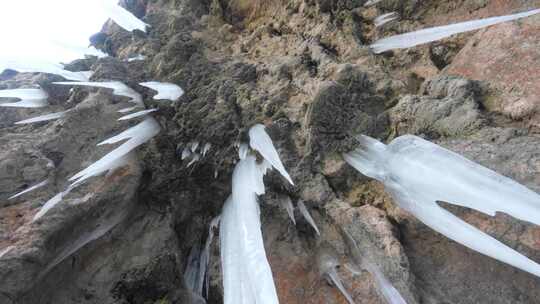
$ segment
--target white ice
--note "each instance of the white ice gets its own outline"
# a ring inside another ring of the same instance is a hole
[[[449,25],[430,28],[389,37],[378,40],[370,46],[374,53],[380,53],[394,49],[400,49],[412,47],[417,45],[439,40],[450,36],[456,34],[479,29],[500,23],[510,21],[540,13],[540,9],[536,9],[529,11],[512,15],[500,16],[464,22]]]
[[[48,184],[48,180],[44,180],[46,181],[41,182],[22,191],[8,198],[10,200],[14,199],[32,191],[38,189],[47,185]]]
[[[258,124],[250,128],[249,134],[250,140],[250,144],[251,148],[259,152],[275,169],[279,171],[281,175],[287,179],[291,185],[295,185],[284,167],[274,146],[272,140],[268,134],[266,133],[264,125]]]
[[[239,147],[238,151],[239,155],[239,159],[241,159],[241,160],[246,158],[249,152],[249,146],[246,144],[240,144]]]
[[[123,108],[123,109],[116,111],[120,113],[125,113],[130,112],[134,110],[139,108],[139,106],[135,106],[133,107]]]
[[[21,73],[45,73],[58,75],[63,77],[68,80],[79,81],[87,81],[93,72],[89,71],[73,72],[65,70],[63,65],[56,63],[44,61],[34,60],[7,60],[0,58],[0,71],[7,69],[14,70]]]
[[[67,111],[59,112],[42,115],[28,119],[16,122],[14,123],[17,124],[26,124],[40,122],[53,120],[61,118],[65,116],[69,111],[70,110]]]
[[[123,116],[117,120],[120,121],[129,120],[135,118],[147,115],[148,114],[159,110],[154,108],[155,109],[150,109],[141,111],[127,115]]]
[[[133,57],[128,58],[127,61],[130,62],[137,61],[141,61],[146,59],[146,56],[139,54]]]
[[[129,153],[139,146],[147,142],[159,133],[160,127],[156,120],[151,117],[147,117],[145,120],[133,127],[109,139],[98,144],[98,146],[108,144],[112,144],[124,141],[121,145],[85,169],[68,179],[73,182],[73,185],[82,183],[82,182],[91,177],[96,176],[108,171],[116,169],[119,165],[123,165],[125,160]]]
[[[0,103],[0,107],[8,107],[31,108],[37,108],[44,107],[49,105],[48,101],[47,103],[48,96],[47,92],[41,89],[10,89],[6,90],[0,90],[0,98],[17,98],[21,101],[4,103]]]
[[[0,251],[0,259],[1,259],[6,255],[12,250],[16,247],[14,246],[8,246],[8,247]]]
[[[184,93],[183,89],[177,85],[172,83],[165,83],[153,81],[147,82],[140,83],[140,85],[149,88],[158,92],[159,93],[152,98],[158,100],[163,100],[167,99],[168,100],[175,101],[179,99]]]
[[[142,97],[140,94],[120,81],[111,81],[107,82],[54,82],[54,84],[62,85],[79,86],[86,86],[103,88],[112,89],[114,95],[122,96],[130,98],[130,102],[134,103],[140,106],[143,106]]]
[[[376,27],[380,27],[392,21],[397,19],[399,17],[397,13],[396,12],[392,12],[390,13],[384,14],[377,17],[374,21],[375,28]]]
[[[369,0],[364,3],[364,7],[366,7],[374,5],[382,1],[383,0]]]
[[[201,158],[200,154],[196,153],[194,153],[192,159],[187,165],[186,167],[188,168],[200,160]]]
[[[293,223],[295,225],[296,225],[296,221],[294,215],[294,208],[291,200],[289,196],[284,196],[280,201],[281,206],[286,210],[289,217]]]
[[[334,254],[333,252],[325,251],[319,253],[318,260],[318,267],[321,274],[328,277],[332,282],[338,289],[346,299],[349,304],[355,304],[353,299],[344,286],[342,281],[337,271],[337,269],[340,265],[338,258]]]
[[[202,153],[203,158],[208,152],[210,150],[212,145],[210,143],[207,143],[203,146]]]
[[[346,161],[363,174],[383,182],[386,188],[400,207],[408,211],[428,226],[451,239],[481,253],[540,277],[540,265],[460,219],[436,204],[441,201],[473,209],[494,216],[498,211],[532,223],[540,224],[540,195],[514,181],[437,145],[412,135],[395,138],[388,146],[372,138],[365,136],[359,136],[360,147],[354,151],[344,155]]]
[[[184,149],[182,153],[181,159],[183,160],[189,157],[192,153],[190,148],[188,147],[184,148]]]
[[[114,21],[118,25],[124,29],[128,31],[138,30],[146,32],[146,28],[150,26],[143,22],[130,12],[124,8],[118,5],[116,1],[104,0],[100,1],[104,4],[103,7],[107,13],[108,17]]]
[[[33,220],[34,221],[38,220],[39,219],[44,216],[47,212],[53,208],[61,202],[64,196],[68,195],[74,188],[75,187],[71,186],[69,188],[64,191],[59,193],[45,203],[38,212],[34,215]]]
[[[192,142],[191,145],[191,150],[194,154],[196,152],[198,148],[200,143],[198,142]]]
[[[267,260],[261,230],[260,211],[256,196],[264,193],[263,176],[267,169],[267,165],[258,165],[255,156],[248,155],[245,159],[238,162],[233,173],[233,192],[225,204],[221,218],[220,233],[221,255],[223,272],[224,304],[250,304],[254,303],[265,304],[279,304],[270,266]]]
[[[300,200],[299,202],[298,200],[298,208],[300,212],[306,220],[313,228],[320,237],[320,232],[314,220],[310,214],[307,208],[304,203]]]

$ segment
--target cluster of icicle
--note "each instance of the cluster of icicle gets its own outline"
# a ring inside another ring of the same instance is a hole
[[[443,39],[456,34],[481,29],[493,25],[530,16],[540,13],[540,9],[536,9],[525,12],[510,15],[500,16],[464,22],[448,25],[429,28],[385,38],[379,40],[370,45],[370,49],[376,54],[391,50],[398,49],[408,48],[427,43]],[[375,19],[375,26],[378,27],[397,18],[398,17],[393,13],[382,15]],[[381,1],[379,0],[370,0],[365,5],[373,5]]]
[[[412,135],[406,135],[394,139],[388,146],[368,136],[358,136],[359,148],[354,151],[344,155],[346,161],[361,173],[382,182],[397,204],[431,228],[445,236],[476,251],[540,277],[540,265],[452,214],[439,206],[437,202],[444,202],[473,209],[491,216],[499,212],[505,213],[519,219],[540,225],[540,195],[516,182],[437,145]]]

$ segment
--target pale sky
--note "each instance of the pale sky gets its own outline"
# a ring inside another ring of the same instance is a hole
[[[88,38],[99,31],[108,18],[102,4],[106,2],[115,2],[119,0],[0,0],[0,60],[42,60],[58,62],[67,62],[81,57],[78,50],[88,47],[89,43]]]

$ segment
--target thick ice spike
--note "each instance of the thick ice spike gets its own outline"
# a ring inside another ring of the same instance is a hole
[[[175,101],[179,99],[184,93],[181,87],[175,84],[171,83],[165,83],[153,81],[151,82],[146,82],[140,83],[140,85],[151,89],[158,92],[152,99],[159,100],[163,100],[167,99],[168,100]]]
[[[48,121],[58,119],[64,117],[69,111],[70,110],[66,111],[53,113],[43,115],[20,121],[14,123],[17,124],[28,124],[32,123]]]
[[[76,86],[86,86],[103,88],[112,89],[114,95],[122,96],[130,98],[130,102],[135,103],[140,106],[143,106],[142,97],[140,94],[120,81],[110,81],[108,82],[54,82],[54,84]]]
[[[298,208],[301,213],[309,224],[312,226],[316,233],[320,236],[320,233],[318,228],[314,220],[310,214],[307,208],[303,202],[299,200],[298,204]]]

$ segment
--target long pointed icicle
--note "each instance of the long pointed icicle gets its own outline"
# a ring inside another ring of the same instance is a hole
[[[263,176],[267,169],[266,165],[257,165],[255,156],[249,155],[244,159],[239,161],[233,173],[233,193],[226,203],[221,217],[220,234],[221,240],[224,293],[224,304],[230,304],[247,303],[275,304],[279,303],[270,267],[267,260],[261,231],[260,212],[256,196],[264,193]]]
[[[390,13],[384,14],[377,17],[374,21],[375,28],[376,27],[380,27],[392,21],[397,19],[399,16],[396,12],[392,12]]]
[[[30,108],[39,108],[44,107],[50,105],[47,101],[48,95],[44,90],[40,89],[11,89],[7,90],[0,90],[0,98],[17,98],[21,101],[4,103],[0,103],[0,107],[7,107]]]
[[[8,246],[8,247],[2,250],[0,250],[0,259],[1,259],[5,256],[12,250],[16,247],[12,246]]]
[[[140,85],[151,89],[158,92],[152,99],[158,100],[162,100],[166,99],[168,100],[175,101],[179,99],[184,93],[181,87],[175,84],[171,83],[165,83],[153,81],[147,82],[140,83]]]
[[[345,155],[345,160],[363,174],[381,181],[400,207],[408,211],[429,227],[451,239],[481,253],[540,277],[540,265],[460,219],[436,204],[440,201],[474,209],[492,216],[499,211],[532,223],[540,224],[540,195],[512,180],[477,164],[455,153],[415,136],[407,135],[396,138],[387,146],[372,138],[365,136],[359,137],[360,147],[356,150]]]
[[[458,23],[450,25],[434,27],[408,33],[397,35],[381,39],[377,41],[370,46],[374,53],[381,53],[390,50],[408,48],[418,45],[427,43],[445,38],[456,34],[475,30],[497,24],[530,16],[540,13],[540,9],[533,10],[516,14],[503,16],[494,17],[476,20]]]
[[[0,60],[0,71],[7,69],[14,70],[21,73],[42,73],[53,74],[61,76],[68,80],[77,81],[88,81],[93,72],[90,71],[73,72],[65,70],[63,65],[56,63],[47,62],[39,61],[33,61],[27,60],[23,61],[15,60]]]
[[[286,210],[289,217],[293,223],[295,225],[296,225],[296,221],[294,215],[294,208],[291,200],[289,196],[286,196],[280,200],[280,203],[285,210]]]
[[[351,296],[345,288],[340,277],[335,268],[331,268],[327,273],[327,274],[334,284],[340,291],[347,300],[349,304],[355,304],[355,303]]]
[[[21,196],[34,190],[38,189],[47,185],[48,184],[48,180],[44,180],[46,181],[41,182],[22,191],[8,198],[10,200],[17,198]]]
[[[314,220],[310,214],[307,208],[303,202],[299,200],[298,205],[299,210],[306,220],[313,228],[318,235],[320,236],[320,232]]]
[[[67,111],[59,112],[42,115],[28,119],[16,122],[14,123],[18,125],[21,124],[27,124],[46,121],[55,120],[64,117],[69,111],[70,110]]]
[[[157,109],[147,109],[149,110],[145,110],[137,112],[127,115],[123,116],[117,120],[120,121],[129,120],[135,118],[147,115],[148,114],[159,110]]]
[[[112,89],[114,95],[122,96],[130,98],[130,102],[134,103],[140,106],[143,106],[142,97],[140,94],[120,81],[111,81],[107,82],[54,82],[54,84],[62,85],[77,86],[86,86],[103,88]]]
[[[268,134],[266,133],[264,125],[258,124],[250,128],[249,134],[250,140],[250,144],[251,148],[259,152],[275,169],[279,171],[281,175],[287,179],[291,185],[295,185],[284,167],[274,146],[272,140]]]
[[[149,25],[145,23],[123,7],[119,6],[116,2],[107,0],[104,1],[102,0],[105,9],[110,19],[111,19],[119,26],[128,31],[139,30],[145,32]]]

